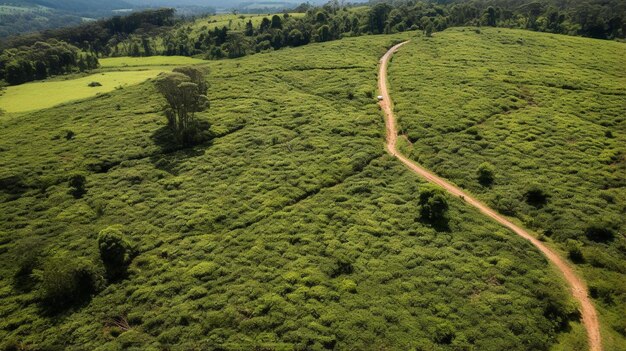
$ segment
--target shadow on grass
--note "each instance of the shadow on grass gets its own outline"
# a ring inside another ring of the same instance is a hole
[[[210,130],[210,124],[200,122],[198,128],[198,130],[192,140],[185,144],[179,143],[171,129],[167,125],[159,129],[150,137],[160,149],[160,150],[149,158],[156,168],[167,172],[173,175],[177,175],[177,169],[179,165],[189,158],[198,157],[204,155],[207,148],[213,144],[213,136]]]

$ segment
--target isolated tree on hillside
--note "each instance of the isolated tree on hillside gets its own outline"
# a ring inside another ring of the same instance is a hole
[[[477,177],[480,184],[484,186],[490,186],[493,182],[495,179],[495,167],[489,163],[485,162],[481,164],[480,164],[477,171]]]
[[[184,146],[195,143],[198,130],[198,125],[195,119],[195,113],[206,110],[209,106],[209,101],[206,95],[208,87],[208,85],[204,79],[204,73],[197,68],[191,67],[176,68],[173,73],[163,73],[158,76],[156,82],[156,88],[166,99],[168,106],[165,110],[165,114],[168,120],[168,125],[174,135],[176,142]]]
[[[124,276],[126,272],[127,266],[131,258],[131,246],[124,236],[120,228],[115,226],[106,228],[99,232],[98,237],[98,246],[101,258],[106,269],[107,275],[110,280],[115,280]]]
[[[420,211],[421,219],[427,222],[436,223],[444,222],[447,218],[447,213],[449,206],[446,197],[441,189],[429,185],[425,189],[421,191],[419,199]]]

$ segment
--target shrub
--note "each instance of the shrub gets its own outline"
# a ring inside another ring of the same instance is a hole
[[[86,192],[85,186],[86,182],[86,178],[84,175],[80,174],[75,174],[69,177],[69,186],[70,188],[69,193],[75,197],[77,199],[82,198],[83,196]]]
[[[484,163],[480,164],[478,169],[477,172],[477,177],[480,184],[484,186],[491,186],[495,178],[495,167],[491,164],[486,162]]]
[[[570,258],[572,262],[577,263],[583,263],[584,261],[584,257],[581,249],[582,245],[581,243],[575,240],[569,239],[566,244],[566,248],[568,253],[568,257]]]
[[[111,280],[115,280],[124,276],[129,262],[130,262],[131,246],[125,238],[120,228],[116,226],[103,229],[98,235],[98,245],[101,259],[106,269],[108,278]]]
[[[41,282],[39,294],[41,300],[46,307],[55,310],[63,309],[84,301],[88,299],[99,290],[102,286],[103,279],[101,274],[93,263],[83,258],[74,258],[67,255],[59,255],[49,259],[44,263],[41,275]]]
[[[528,187],[528,188],[524,196],[527,203],[532,206],[537,207],[541,207],[547,203],[548,198],[548,194],[538,185],[532,185]]]
[[[442,190],[429,185],[420,194],[419,202],[420,208],[420,215],[423,220],[429,222],[439,222],[447,219],[447,213],[449,206],[446,198]]]
[[[585,233],[586,237],[590,240],[597,242],[608,242],[613,240],[615,236],[614,225],[608,222],[598,222],[590,225],[586,228]]]

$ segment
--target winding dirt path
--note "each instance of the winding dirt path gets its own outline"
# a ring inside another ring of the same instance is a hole
[[[466,202],[479,210],[483,213],[530,242],[544,254],[558,269],[564,276],[569,285],[573,297],[579,302],[581,309],[582,322],[587,332],[590,351],[602,351],[602,348],[599,325],[596,309],[588,297],[586,285],[577,275],[566,261],[555,252],[522,228],[513,223],[459,188],[410,160],[399,152],[396,147],[397,135],[396,123],[392,107],[392,101],[389,95],[387,84],[387,72],[390,59],[395,52],[402,46],[408,43],[408,41],[392,47],[382,58],[380,62],[379,80],[378,84],[380,93],[383,98],[379,103],[385,115],[387,141],[386,146],[388,152],[402,162],[413,172],[429,181],[441,187],[451,194],[461,198]]]

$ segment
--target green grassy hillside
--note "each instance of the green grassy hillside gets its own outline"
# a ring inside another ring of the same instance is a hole
[[[625,223],[626,203],[626,44],[505,29],[484,29],[479,33],[469,27],[438,32],[433,38],[417,38],[399,52],[390,68],[390,81],[400,127],[405,136],[402,148],[410,157],[475,194],[502,213],[517,218],[561,249],[577,263],[589,285],[591,294],[601,311],[607,350],[626,349],[626,252]],[[493,169],[493,183],[478,180],[478,171],[485,162],[483,169]]]
[[[360,37],[209,64],[212,108],[199,117],[212,123],[213,141],[182,151],[174,151],[159,137],[166,122],[160,111],[162,103],[150,81],[94,98],[0,120],[0,214],[0,339],[8,346],[37,350],[177,350],[214,349],[319,350],[323,349],[548,350],[563,331],[579,329],[572,304],[564,286],[542,256],[530,244],[484,218],[457,199],[450,198],[449,223],[435,226],[420,220],[418,198],[427,186],[383,152],[383,119],[375,99],[377,60],[394,41],[405,36]],[[105,285],[99,279],[97,293],[55,310],[41,301],[58,286],[68,265],[84,267],[82,279],[102,273],[97,241],[98,231],[116,225],[131,243],[135,253],[126,278]],[[71,195],[68,181],[77,173],[86,176],[85,194],[79,199]],[[571,350],[585,350],[585,337],[575,333],[566,339]]]
[[[13,113],[32,111],[48,108],[69,102],[92,97],[118,89],[122,89],[130,85],[134,85],[155,77],[160,73],[170,71],[176,66],[185,65],[196,65],[206,63],[206,61],[189,57],[169,56],[154,56],[141,58],[129,57],[105,58],[100,60],[101,68],[90,74],[80,74],[52,77],[46,81],[28,83],[21,85],[7,87],[0,93],[0,110]],[[94,81],[102,85],[96,87],[88,86]]]

